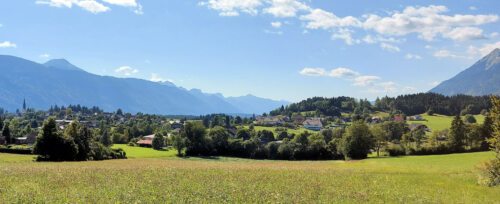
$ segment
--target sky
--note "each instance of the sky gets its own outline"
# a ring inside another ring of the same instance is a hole
[[[238,96],[250,94],[266,98],[287,100],[292,102],[315,96],[346,96],[371,99],[378,97],[421,92],[426,92],[441,82],[454,76],[500,45],[500,2],[494,0],[432,1],[385,0],[164,0],[2,0],[0,8],[0,54],[16,56],[42,63],[52,59],[63,58],[91,73],[126,78],[138,78],[154,81],[169,81],[188,89],[197,88],[209,93],[221,93],[226,96]]]

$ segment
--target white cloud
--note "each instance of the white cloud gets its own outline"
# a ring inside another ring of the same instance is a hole
[[[473,6],[470,6],[469,9],[474,11],[477,10],[477,7]]]
[[[448,32],[444,33],[443,34],[444,37],[454,40],[459,41],[471,40],[476,39],[485,39],[486,37],[487,36],[483,35],[483,30],[476,27],[457,27],[459,28],[455,28]]]
[[[405,58],[410,60],[413,59],[417,60],[421,60],[422,58],[420,55],[408,53],[408,54],[405,55]]]
[[[109,4],[126,7],[134,8],[133,12],[139,15],[142,15],[143,13],[142,5],[140,4],[135,0],[102,0],[105,2]]]
[[[402,39],[398,39],[391,37],[384,37],[379,35],[375,36],[370,35],[366,35],[362,40],[364,42],[368,44],[373,44],[381,42],[392,43],[399,43],[403,41]]]
[[[380,43],[380,47],[384,50],[391,52],[400,52],[400,48],[394,45],[393,45],[386,43]]]
[[[129,7],[136,7],[138,6],[138,2],[137,4],[136,0],[101,0],[107,3],[120,6]]]
[[[258,8],[263,4],[262,0],[208,0],[210,1],[200,2],[199,5],[208,7],[209,8],[218,11],[220,16],[239,16],[241,12],[243,12],[251,15],[255,15],[259,13],[259,12]]]
[[[302,69],[299,73],[305,76],[322,77],[326,77],[339,78],[351,82],[352,86],[363,87],[365,92],[373,93],[382,94],[380,93],[391,94],[414,93],[417,89],[410,87],[402,86],[392,81],[382,81],[382,78],[378,76],[368,75],[363,75],[360,73],[349,68],[342,67],[338,67],[329,71],[323,68],[306,68]]]
[[[306,23],[306,28],[311,29],[326,29],[326,30],[334,28],[341,27],[360,26],[361,22],[357,19],[351,16],[349,16],[342,18],[337,17],[336,15],[330,12],[320,9],[312,9],[309,14],[300,16],[300,20],[307,22]]]
[[[470,46],[468,49],[468,54],[472,56],[484,56],[488,54],[497,48],[500,48],[500,41],[497,41],[497,42],[486,44],[485,44],[480,47]]]
[[[157,82],[161,82],[166,81],[166,80],[162,78],[162,77],[155,73],[152,73],[151,76],[150,81]]]
[[[116,69],[115,68],[115,72],[122,75],[129,76],[133,74],[135,74],[139,72],[137,69],[134,69],[129,66],[123,66],[121,67],[120,67]]]
[[[321,68],[304,68],[299,72],[301,75],[310,76],[325,76],[326,72],[325,69]]]
[[[45,58],[46,60],[46,58],[50,58],[50,54],[45,53],[38,56],[41,58]]]
[[[75,4],[84,9],[90,12],[95,14],[110,11],[108,10],[112,10],[110,8],[96,1],[92,0],[83,0],[75,3]]]
[[[17,45],[16,44],[9,41],[3,41],[5,42],[0,42],[0,48],[17,48]]]
[[[332,34],[332,39],[339,39],[344,41],[347,45],[351,45],[360,43],[360,40],[354,39],[352,36],[353,31],[345,28],[342,28]]]
[[[448,12],[448,8],[445,6],[438,6],[432,5],[427,7],[417,7],[407,6],[402,12],[396,11],[390,16],[386,17],[382,17],[373,14],[369,15],[366,15],[366,19],[363,24],[364,29],[373,30],[381,34],[401,36],[413,33],[418,34],[420,38],[430,41],[432,40],[438,35],[448,38],[453,39],[452,37],[461,39],[463,38],[448,34],[455,29],[466,30],[464,27],[476,26],[489,23],[495,22],[499,19],[497,15],[463,15],[459,14],[453,15],[443,15],[442,13]],[[476,35],[471,35],[473,36],[477,36],[477,28],[476,30],[468,29],[468,31]],[[470,36],[469,34],[465,36]]]
[[[453,53],[448,50],[441,49],[443,50],[439,50],[435,52],[434,53],[433,55],[438,58],[462,58],[464,57]]]
[[[381,79],[381,78],[377,76],[361,75],[363,76],[358,76],[354,78],[354,80],[353,85],[358,86],[364,87],[373,85],[374,83],[375,82]]]
[[[265,13],[270,14],[276,17],[282,17],[280,18],[291,17],[295,17],[299,11],[307,10],[311,9],[307,5],[299,1],[295,0],[271,0],[269,1],[271,5],[263,10],[264,12]]]
[[[275,28],[280,28],[282,25],[282,23],[278,21],[274,22],[271,22],[271,26]]]
[[[351,69],[342,67],[340,67],[335,69],[334,69],[330,71],[330,76],[339,78],[344,77],[354,77],[360,75],[359,73]]]
[[[95,14],[105,12],[111,10],[110,8],[94,0],[38,0],[34,3],[38,4],[42,4],[60,8],[63,7],[72,8],[73,5],[75,5],[82,8],[83,9]]]
[[[37,4],[45,4],[54,7],[66,7],[71,8],[75,0],[38,0],[34,2]]]
[[[75,5],[95,14],[109,11],[112,9],[107,6],[96,0],[36,0],[35,2],[36,4],[49,5],[47,6],[62,8],[62,7],[71,8]],[[139,14],[143,13],[142,9],[142,5],[137,2],[137,0],[101,0],[108,4],[117,6],[133,8],[134,13]]]

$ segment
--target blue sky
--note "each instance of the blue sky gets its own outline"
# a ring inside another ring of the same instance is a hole
[[[496,47],[500,47],[500,3],[492,0],[426,1],[387,0],[383,1],[297,0],[170,0],[164,1],[142,0],[17,0],[13,1],[2,1],[0,8],[0,54],[14,55],[39,62],[44,62],[53,58],[64,58],[92,73],[120,77],[132,77],[150,80],[168,80],[186,88],[198,88],[211,93],[219,92],[227,96],[237,96],[251,94],[268,98],[296,101],[313,96],[349,96],[372,99],[378,96],[395,95],[427,91],[438,83],[451,77],[466,68]]]

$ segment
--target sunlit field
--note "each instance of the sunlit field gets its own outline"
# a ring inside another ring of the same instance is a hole
[[[427,125],[431,130],[440,130],[449,129],[453,120],[454,116],[449,116],[441,115],[435,114],[437,115],[430,116],[426,114],[422,114],[422,117],[426,120],[424,121],[409,121],[407,122],[411,124],[414,123],[418,123]],[[483,115],[474,115],[475,119],[476,119],[478,124],[482,124],[484,121],[485,116]],[[464,119],[464,117],[461,118]]]
[[[151,154],[151,158],[146,158],[153,150],[134,147],[127,147],[128,155],[134,159],[93,162],[32,163],[33,156],[5,154],[0,154],[0,203],[163,203],[167,202],[186,203],[262,203],[266,202],[303,203],[319,202],[324,203],[340,202],[355,203],[367,202],[376,203],[498,203],[500,199],[500,188],[488,188],[476,184],[476,165],[494,156],[491,152],[430,156],[419,156],[388,158],[375,158],[359,161],[266,161],[220,157],[210,158],[176,158],[173,151],[158,152],[165,155],[159,158],[157,154]]]

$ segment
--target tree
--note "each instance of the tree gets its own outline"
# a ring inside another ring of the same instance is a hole
[[[242,118],[240,116],[236,116],[235,119],[235,124],[237,125],[241,125],[243,122]]]
[[[64,136],[57,131],[55,119],[52,117],[45,121],[42,127],[42,130],[36,141],[33,152],[38,155],[38,161],[74,161],[78,152],[78,148],[72,138]]]
[[[476,118],[472,115],[471,114],[467,114],[465,117],[465,122],[471,124],[475,123],[477,122]]]
[[[64,132],[64,136],[67,138],[71,138],[74,142],[77,147],[78,152],[75,156],[75,160],[82,161],[88,160],[90,156],[91,151],[91,147],[92,137],[90,130],[84,126],[83,126],[76,121],[74,121],[68,125]]]
[[[493,129],[493,122],[492,117],[488,114],[487,114],[481,128],[481,136],[482,140],[481,141],[481,149],[483,150],[487,150],[489,149],[489,145],[488,140],[492,135],[494,130]]]
[[[258,132],[258,137],[260,140],[261,141],[266,143],[269,142],[275,141],[275,138],[273,132],[272,132],[268,130],[263,130]]]
[[[373,142],[372,135],[370,131],[368,126],[362,121],[355,121],[349,128],[348,126],[346,133],[342,139],[340,143],[340,148],[346,160],[353,159],[363,159],[367,158],[368,154],[373,146]]]
[[[6,122],[4,125],[2,132],[2,135],[5,139],[7,144],[11,143],[11,135],[9,127],[9,122]]]
[[[500,99],[492,95],[491,100],[492,106],[490,114],[492,121],[492,126],[493,131],[491,136],[488,140],[492,150],[496,153],[496,157],[494,159],[487,162],[483,165],[483,169],[479,179],[479,183],[489,186],[495,186],[500,185]]]
[[[198,122],[187,122],[184,127],[183,131],[181,132],[182,136],[186,139],[186,154],[189,155],[200,155],[207,154],[209,151],[206,144],[207,144],[206,139],[206,130],[202,123]]]
[[[242,138],[240,139],[246,140],[250,139],[251,135],[251,134],[250,130],[249,130],[242,128],[243,129],[238,129],[236,136],[238,138]]]
[[[156,133],[153,139],[152,144],[153,149],[158,150],[164,149],[163,148],[165,144],[165,140],[164,137],[162,133],[158,132],[159,133]]]
[[[227,130],[224,128],[220,126],[215,126],[217,127],[212,128],[209,133],[209,138],[210,138],[216,153],[221,154],[225,154],[228,148],[228,139],[230,136]]]
[[[180,156],[182,155],[182,152],[185,148],[186,147],[186,143],[185,138],[181,137],[181,136],[176,134],[172,136],[172,143],[173,147],[177,150],[177,155]]]
[[[100,144],[101,142],[104,146],[108,147],[112,145],[112,141],[110,135],[109,135],[107,130],[104,130],[102,136],[100,138]]]
[[[376,125],[375,125],[371,128],[371,132],[373,136],[375,147],[375,148],[377,152],[377,157],[381,156],[380,155],[380,150],[386,146],[387,146],[387,142],[389,137],[387,131],[382,127],[383,126],[378,124]]]
[[[455,151],[461,151],[463,150],[464,142],[465,138],[466,140],[466,130],[465,125],[460,116],[458,115],[457,115],[452,122],[449,135],[450,137],[450,147]]]

